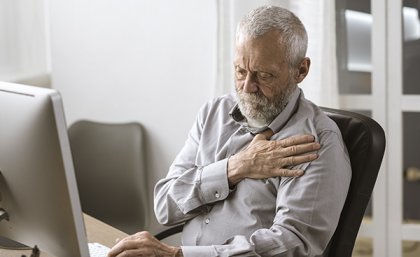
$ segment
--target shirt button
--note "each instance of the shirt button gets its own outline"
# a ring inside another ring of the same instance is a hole
[[[220,195],[217,191],[215,194],[216,199],[217,198],[221,197],[220,196]]]
[[[209,218],[206,218],[205,223],[208,224],[209,224],[210,220]]]

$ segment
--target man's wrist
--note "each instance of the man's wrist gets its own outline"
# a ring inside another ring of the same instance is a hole
[[[229,187],[233,187],[234,186],[242,180],[239,170],[239,165],[241,165],[240,161],[237,160],[236,156],[231,156],[228,160],[227,172],[227,176]]]

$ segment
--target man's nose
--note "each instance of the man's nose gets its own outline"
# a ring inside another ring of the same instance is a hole
[[[246,78],[244,82],[243,91],[247,93],[254,93],[258,91],[258,84],[253,75],[251,74],[253,73],[248,73]]]

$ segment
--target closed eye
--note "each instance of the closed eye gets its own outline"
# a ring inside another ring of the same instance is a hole
[[[259,82],[269,82],[275,78],[276,77],[272,74],[267,72],[259,71],[257,73],[256,71],[256,76]]]
[[[242,80],[246,79],[247,73],[248,72],[244,69],[237,66],[235,69],[235,75],[236,79],[241,80]]]

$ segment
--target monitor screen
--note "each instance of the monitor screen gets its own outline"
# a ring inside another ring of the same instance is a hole
[[[29,246],[37,245],[40,249],[55,256],[66,257],[88,257],[89,253],[72,160],[62,102],[60,95],[55,90],[8,83],[0,82],[0,216],[0,235]]]

